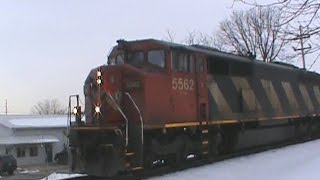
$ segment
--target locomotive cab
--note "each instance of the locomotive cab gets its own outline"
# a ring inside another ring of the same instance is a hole
[[[148,42],[144,43],[135,42],[129,43],[122,41],[118,41],[119,45],[114,47],[109,55],[107,64],[93,69],[89,74],[84,84],[85,106],[83,115],[81,115],[81,109],[78,102],[74,110],[77,119],[75,123],[71,125],[69,133],[70,145],[73,155],[72,167],[75,171],[94,175],[105,176],[111,176],[119,172],[129,169],[138,169],[142,168],[143,158],[144,129],[147,125],[147,121],[152,117],[157,117],[160,124],[164,122],[169,106],[169,97],[165,94],[169,93],[168,89],[171,83],[168,83],[168,71],[169,51],[165,46]],[[128,154],[134,154],[129,167],[126,159]]]

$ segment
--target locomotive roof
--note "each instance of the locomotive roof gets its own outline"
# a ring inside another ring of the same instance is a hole
[[[126,42],[135,44],[136,43],[153,43],[162,45],[168,47],[176,49],[181,49],[198,52],[203,53],[208,55],[225,57],[226,58],[230,59],[248,61],[253,61],[249,58],[244,56],[234,55],[235,54],[220,51],[217,49],[205,46],[194,44],[196,45],[186,45],[170,42],[160,40],[152,39],[142,39],[144,40],[124,41]],[[120,42],[122,41],[124,40],[120,40]]]
[[[116,42],[126,42],[131,44],[140,43],[152,43],[175,49],[179,49],[196,52],[202,53],[213,57],[219,57],[227,61],[237,61],[250,63],[254,63],[258,65],[272,67],[277,68],[281,68],[294,71],[299,71],[305,74],[310,74],[310,75],[319,77],[320,76],[318,73],[304,70],[298,67],[291,64],[276,61],[272,63],[268,63],[258,60],[246,56],[242,56],[226,52],[221,51],[215,48],[199,45],[198,44],[192,45],[187,45],[170,42],[161,40],[153,39],[144,39],[140,40],[136,40],[130,41],[120,40]]]

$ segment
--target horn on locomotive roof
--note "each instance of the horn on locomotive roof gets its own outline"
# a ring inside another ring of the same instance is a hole
[[[118,49],[124,49],[126,45],[128,42],[127,41],[123,39],[120,39],[116,41],[118,44]]]

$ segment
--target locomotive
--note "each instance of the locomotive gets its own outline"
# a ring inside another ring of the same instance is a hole
[[[190,158],[205,159],[210,159],[243,149],[304,137],[308,137],[314,133],[318,133],[320,129],[319,119],[320,111],[320,78],[319,74],[280,62],[268,63],[256,60],[249,56],[240,56],[220,51],[216,49],[199,45],[184,45],[152,39],[131,41],[118,40],[116,46],[112,48],[106,64],[93,69],[89,74],[84,84],[85,107],[83,113],[79,104],[79,96],[75,95],[77,106],[69,113],[74,113],[76,121],[70,122],[69,135],[69,144],[72,155],[71,167],[73,171],[96,176],[113,176],[124,173],[156,167],[160,164],[178,165]]]

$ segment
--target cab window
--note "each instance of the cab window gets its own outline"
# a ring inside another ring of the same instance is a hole
[[[109,57],[108,61],[108,65],[115,65],[116,58],[112,57]]]
[[[119,54],[116,58],[116,64],[123,64],[124,62],[124,54]]]
[[[128,53],[128,58],[127,63],[132,65],[141,67],[143,65],[144,59],[144,55],[142,51],[140,52],[134,52]]]
[[[123,64],[124,62],[124,53],[121,53],[115,56],[110,56],[108,60],[108,65],[116,65]]]
[[[204,58],[201,58],[197,59],[198,68],[198,72],[202,73],[205,72],[205,59]]]
[[[174,72],[194,72],[194,70],[195,68],[193,55],[186,53],[173,52],[172,55],[172,68]]]
[[[148,52],[148,63],[154,66],[155,67],[163,69],[165,66],[165,54],[164,50],[153,50]]]

